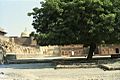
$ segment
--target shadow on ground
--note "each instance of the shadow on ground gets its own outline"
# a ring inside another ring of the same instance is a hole
[[[0,65],[0,68],[6,68],[21,69],[36,69],[51,68],[56,68],[57,65],[62,65],[64,69],[65,64],[68,68],[72,66],[73,67],[81,67],[79,68],[83,67],[87,68],[90,67],[91,69],[91,65],[96,66],[96,65],[107,64],[113,64],[117,62],[117,64],[111,66],[114,66],[112,67],[117,66],[117,69],[119,68],[118,66],[120,66],[120,59],[116,59],[106,58],[108,59],[104,58],[96,58],[92,60],[88,61],[84,59],[74,58],[76,59],[57,59],[51,60],[53,59],[45,60],[32,60],[34,59],[28,60],[13,60],[10,62],[8,62],[12,64],[8,64]],[[98,67],[101,68],[101,67],[102,66]],[[109,67],[108,65],[107,67]],[[105,68],[106,70],[106,67]]]
[[[37,69],[50,68],[54,68],[56,66],[51,63],[31,63],[29,64],[6,64],[0,65],[0,68],[7,68],[20,69]]]

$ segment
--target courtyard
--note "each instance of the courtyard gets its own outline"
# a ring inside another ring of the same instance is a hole
[[[53,67],[50,63],[34,63],[30,64],[12,64],[0,65],[0,80],[120,80],[120,70],[115,70],[107,71],[109,70],[104,71],[103,69],[97,68],[82,68],[66,69],[54,69],[54,65]]]

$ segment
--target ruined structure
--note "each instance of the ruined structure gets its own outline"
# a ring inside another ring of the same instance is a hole
[[[20,45],[27,46],[36,46],[37,44],[36,40],[34,40],[34,37],[31,37],[29,32],[28,32],[26,28],[24,28],[26,29],[22,32],[20,37],[16,36],[11,36],[9,37],[11,42],[13,42]]]
[[[9,54],[14,54],[18,57],[16,58],[29,58],[35,56],[39,56],[37,55],[39,52],[39,48],[37,48],[36,44],[31,43],[34,42],[32,40],[34,39],[30,37],[25,35],[25,34],[20,37],[11,37],[13,36],[9,37],[5,36],[6,32],[5,32],[2,30],[0,30],[0,34],[1,32],[0,37],[0,43],[4,48],[8,55]]]
[[[42,56],[60,56],[73,57],[86,56],[88,55],[89,47],[83,47],[83,45],[82,44],[72,45],[56,46],[58,45],[54,46],[37,46],[36,42],[33,37],[30,37],[28,32],[27,31],[26,29],[25,31],[21,33],[21,37],[14,36],[8,37],[4,35],[7,33],[2,30],[0,30],[1,31],[0,38],[0,44],[4,46],[5,51],[10,54],[15,54],[17,57],[17,59],[33,58],[40,58]],[[95,55],[100,55],[104,56],[105,55],[118,54],[120,53],[119,48],[120,50],[120,45],[111,44],[111,45],[102,46],[98,46],[97,54],[96,52]]]

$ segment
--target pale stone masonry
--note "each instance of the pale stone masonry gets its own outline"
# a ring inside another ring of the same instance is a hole
[[[40,48],[41,54],[45,55],[46,56],[61,56],[72,57],[70,56],[74,57],[87,56],[89,51],[89,47],[83,47],[83,45],[81,44],[77,44],[79,45],[71,45],[57,46],[41,46]],[[98,51],[93,54],[95,55],[106,56],[107,55],[116,54],[116,48],[120,48],[120,46],[116,45],[111,45],[113,46],[109,45],[104,47],[102,46],[98,46]]]
[[[24,46],[20,45],[10,41],[6,38],[4,39],[0,39],[0,44],[4,46],[4,50],[5,49],[7,53],[13,53],[17,56],[18,60],[20,58],[37,58],[35,57],[39,58],[45,56],[57,56],[74,57],[87,56],[89,51],[89,47],[83,47],[83,45],[82,44],[76,45],[71,45],[57,46],[58,45],[54,46],[42,46],[38,47]],[[95,52],[95,55],[102,55],[102,56],[107,55],[116,54],[116,50],[114,49],[119,48],[120,48],[120,46],[118,45],[108,45],[110,46],[102,47],[104,46],[100,46],[99,45],[97,54]]]
[[[5,49],[6,53],[13,54],[14,54],[18,57],[16,58],[22,58],[33,57],[37,55],[38,53],[39,55],[40,50],[39,52],[39,48],[33,47],[28,46],[30,47],[28,47],[20,45],[17,44],[13,42],[7,41],[0,39],[0,44],[3,45],[4,49]]]

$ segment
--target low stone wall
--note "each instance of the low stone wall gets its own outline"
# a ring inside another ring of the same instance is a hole
[[[120,44],[115,45],[117,44],[110,44],[105,46],[100,46],[100,55],[107,55],[116,54],[120,54]],[[116,53],[116,49],[118,49],[118,51]]]
[[[58,46],[41,46],[40,49],[41,54],[43,54],[45,56],[64,56],[68,57],[72,56],[76,57],[75,56],[79,57],[80,56],[87,56],[89,52],[89,47],[83,47],[83,45],[81,44],[77,45],[72,45]],[[120,45],[119,47],[117,46],[112,46],[108,45],[110,46],[104,46],[106,47],[100,46],[98,46],[98,50],[97,48],[94,54],[95,55],[106,56],[107,55],[116,54],[116,50],[114,49],[119,48],[120,50]]]
[[[44,46],[36,47],[32,47],[28,46],[30,47],[20,45],[13,42],[7,41],[9,40],[4,40],[5,38],[4,39],[0,39],[0,44],[4,46],[5,51],[10,54],[14,54],[13,53],[16,55],[17,59],[32,58],[39,58],[45,56],[64,56],[68,57],[73,56],[71,57],[75,56],[73,57],[78,56],[76,57],[81,56],[87,56],[89,51],[89,47],[83,47],[83,45],[82,44],[76,45],[71,45],[57,46],[58,45],[52,46]],[[104,46],[100,46],[99,45],[98,50],[97,54],[95,52],[95,55],[106,55],[116,54],[116,53],[115,49],[118,48],[120,49],[120,45],[113,45],[115,46],[111,45],[110,45],[103,47]],[[6,46],[8,47],[5,47]]]
[[[44,55],[45,56],[60,56],[60,46],[40,46],[40,53]]]
[[[66,45],[64,46],[41,46],[40,49],[41,54],[45,55],[46,56],[80,56],[84,54],[83,45]]]
[[[83,45],[70,45],[68,46],[61,46],[61,50],[60,55],[63,56],[68,56],[68,57],[72,56],[76,57],[74,56],[81,56],[85,54],[84,50],[83,49]]]
[[[106,47],[102,47],[100,51],[101,51],[100,54],[101,55],[107,55],[116,54],[115,49],[115,48]]]

